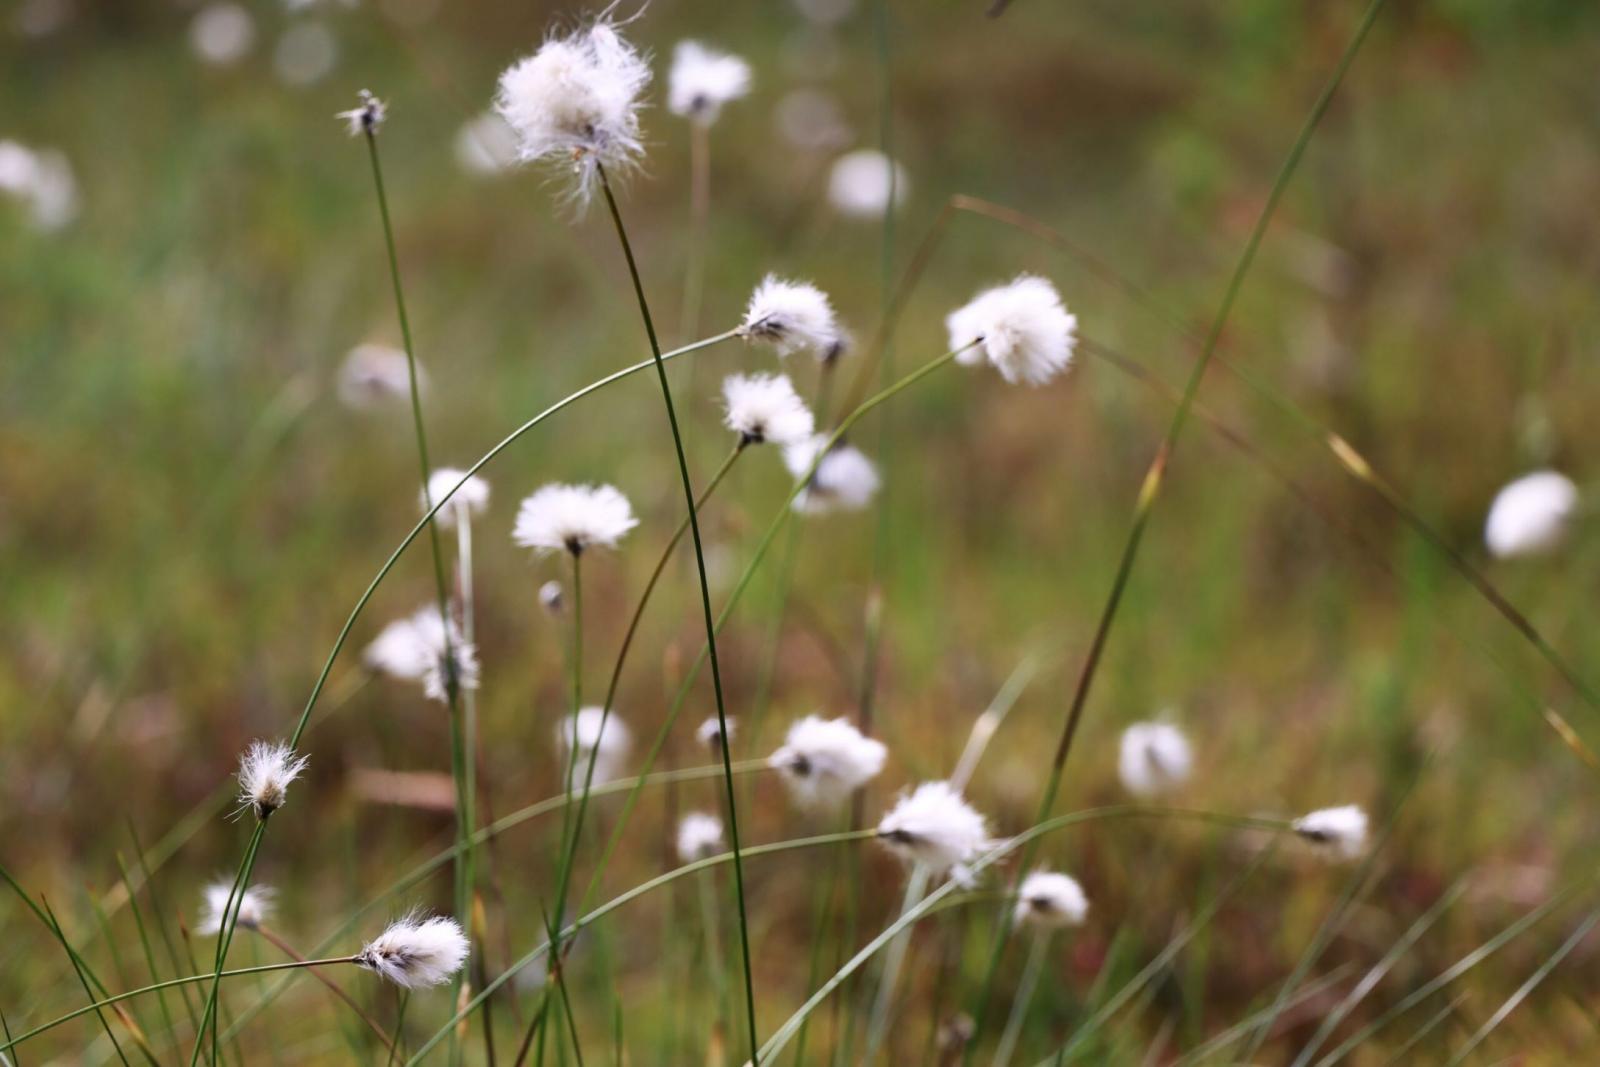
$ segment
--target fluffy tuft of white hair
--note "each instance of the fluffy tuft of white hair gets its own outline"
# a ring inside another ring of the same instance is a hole
[[[1513,558],[1547,553],[1560,546],[1566,535],[1579,501],[1578,487],[1568,478],[1552,469],[1534,472],[1517,479],[1500,490],[1490,507],[1485,526],[1485,541],[1492,554],[1500,558]]]
[[[583,792],[586,782],[601,783],[615,778],[632,745],[632,734],[613,709],[608,715],[600,706],[590,706],[562,718],[556,726],[555,737],[564,770],[571,762],[573,791]]]
[[[234,926],[254,930],[269,919],[276,891],[267,886],[251,886],[233,900]],[[202,891],[202,903],[195,932],[203,936],[214,936],[220,932],[224,923],[233,884],[225,879],[208,884]]]
[[[1042,385],[1069,366],[1076,341],[1076,318],[1065,309],[1054,286],[1045,278],[1024,274],[1007,284],[986,290],[946,317],[951,349],[960,351],[956,361],[970,366],[985,358],[1012,384]]]
[[[836,809],[856,791],[881,772],[887,757],[887,747],[881,742],[865,736],[845,718],[827,719],[811,714],[790,726],[783,745],[768,758],[768,765],[780,773],[793,798],[801,807]]]
[[[240,789],[238,800],[241,807],[250,809],[260,821],[264,821],[285,804],[288,787],[302,773],[309,761],[309,757],[297,757],[287,744],[279,742],[267,742],[258,740],[251,744],[241,759],[237,777]]]
[[[637,523],[627,498],[613,486],[553,484],[541,488],[523,500],[519,508],[512,535],[514,542],[542,554],[564,550],[576,556],[591,547],[613,548]]]
[[[1123,732],[1120,742],[1118,771],[1123,785],[1133,796],[1152,797],[1172,791],[1188,780],[1192,770],[1192,754],[1189,742],[1179,728],[1166,722],[1144,722],[1131,725]]]
[[[469,943],[461,927],[454,919],[441,916],[426,916],[415,911],[394,922],[364,947],[354,960],[357,964],[406,989],[435,987],[448,981],[463,965],[469,952]]]
[[[443,467],[435,470],[429,478],[426,493],[419,492],[419,503],[424,513],[450,496],[435,516],[435,521],[442,527],[447,529],[455,527],[459,519],[464,516],[469,519],[481,515],[487,508],[491,496],[490,484],[478,475],[467,476],[466,472],[455,468]]]
[[[993,846],[985,818],[967,802],[960,791],[946,780],[922,783],[900,799],[880,821],[877,830],[879,839],[903,858],[924,865],[936,874],[950,873],[959,882],[968,883],[973,879],[967,865]]]
[[[1292,824],[1292,830],[1303,839],[1314,845],[1324,854],[1333,859],[1351,860],[1360,856],[1365,846],[1368,827],[1368,817],[1358,805],[1346,805],[1338,807],[1316,810],[1296,819]]]
[[[706,126],[716,122],[724,105],[747,94],[750,88],[752,78],[750,65],[740,57],[712,48],[693,40],[683,40],[675,47],[668,80],[668,109],[673,113]]]
[[[796,391],[787,375],[756,374],[752,375],[732,375],[725,379],[722,390],[726,409],[725,424],[739,435],[745,444],[772,443],[783,447],[809,439],[814,429],[813,415]]]
[[[841,510],[854,511],[867,507],[881,485],[876,466],[858,449],[840,440],[817,459],[828,440],[827,435],[817,435],[785,446],[783,456],[785,465],[793,477],[800,478],[810,473],[809,479],[792,506],[797,513],[817,515]]]
[[[691,812],[683,817],[679,824],[676,842],[677,852],[682,862],[689,863],[720,853],[723,849],[723,823],[718,816],[701,812]]]
[[[1015,913],[1016,924],[1030,924],[1045,928],[1056,928],[1081,925],[1085,921],[1089,908],[1089,902],[1080,884],[1070,876],[1062,873],[1039,870],[1026,875],[1019,887]]]
[[[747,307],[745,318],[738,332],[744,338],[769,344],[781,358],[800,351],[810,351],[819,361],[832,358],[842,335],[828,296],[811,283],[785,279],[769,273],[754,290]]]

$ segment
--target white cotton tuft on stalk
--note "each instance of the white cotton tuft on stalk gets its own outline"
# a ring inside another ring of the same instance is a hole
[[[845,718],[826,719],[812,714],[790,726],[783,745],[768,759],[768,765],[779,772],[797,804],[809,808],[838,808],[857,790],[881,772],[887,757],[887,748],[883,743],[865,736]]]
[[[348,407],[357,410],[367,410],[387,403],[408,399],[410,394],[410,372],[405,352],[388,346],[362,343],[349,351],[341,367],[337,383],[337,391],[340,401]],[[419,392],[427,389],[427,378],[420,364],[416,369]]]
[[[460,925],[453,919],[440,916],[425,917],[414,912],[394,922],[377,937],[366,945],[354,959],[357,964],[406,989],[428,988],[444,984],[461,968],[469,953],[469,943]]]
[[[709,813],[694,812],[686,815],[679,823],[676,842],[678,855],[683,862],[690,863],[723,852],[723,820]]]
[[[1089,904],[1081,885],[1069,875],[1045,871],[1035,871],[1024,878],[1019,888],[1013,917],[1018,925],[1029,924],[1044,928],[1056,928],[1081,925],[1087,916]]]
[[[800,351],[809,351],[821,361],[833,354],[840,330],[828,296],[811,283],[788,280],[769,273],[751,295],[744,320],[738,331],[742,338],[769,344],[781,358]]]
[[[517,135],[519,158],[526,162],[549,160],[570,168],[575,178],[573,197],[584,203],[593,194],[601,167],[617,173],[635,166],[643,151],[639,119],[640,95],[652,78],[646,60],[619,34],[613,24],[604,18],[569,35],[549,37],[536,53],[514,64],[500,76],[494,107]]]
[[[1130,725],[1121,735],[1118,770],[1122,784],[1133,796],[1152,797],[1173,791],[1189,779],[1192,769],[1192,755],[1189,741],[1175,725],[1162,722],[1144,722]]]
[[[669,75],[668,96],[668,109],[675,114],[707,126],[715,122],[724,105],[747,94],[751,84],[751,70],[749,64],[740,57],[710,48],[694,40],[684,40],[675,47]]]
[[[1316,810],[1292,822],[1292,830],[1305,840],[1311,843],[1330,858],[1348,860],[1359,858],[1365,846],[1368,824],[1367,816],[1360,807],[1352,805]]]
[[[234,924],[237,928],[256,929],[270,917],[276,891],[266,886],[251,886],[233,900]],[[233,885],[230,881],[220,880],[205,887],[202,894],[202,904],[195,932],[202,936],[214,936],[222,929]]]
[[[793,504],[794,511],[804,514],[823,514],[840,510],[860,510],[869,504],[880,486],[880,479],[875,466],[861,451],[842,441],[838,442],[817,462],[817,456],[827,441],[827,435],[818,435],[785,447],[783,455],[785,465],[794,478],[804,477],[817,464],[804,489],[796,497]]]
[[[286,743],[258,741],[252,743],[242,758],[237,777],[240,789],[238,800],[242,808],[247,808],[253,812],[258,820],[264,821],[285,804],[288,787],[304,771],[310,757],[297,757]]]
[[[946,320],[951,349],[961,349],[956,361],[972,366],[986,358],[1010,384],[1042,385],[1069,366],[1075,345],[1076,318],[1065,309],[1054,286],[1045,278],[1023,274],[1010,283],[981,292],[968,303],[950,314]]]
[[[722,725],[716,716],[712,716],[703,721],[696,729],[696,738],[699,743],[709,749],[714,755],[720,754],[723,737]],[[731,737],[738,733],[737,723],[734,717],[726,717],[727,734]]]
[[[809,439],[814,429],[813,415],[795,390],[787,375],[732,375],[725,379],[722,390],[726,409],[725,424],[739,435],[744,444],[771,443],[780,446],[788,446]]]
[[[522,500],[512,534],[515,543],[543,554],[564,550],[576,556],[591,547],[613,548],[637,523],[627,498],[613,486],[549,484]]]
[[[444,702],[449,700],[448,682],[451,673],[459,690],[476,690],[480,683],[480,668],[475,647],[466,640],[460,628],[453,619],[447,620],[440,615],[437,606],[431,605],[420,609],[410,616],[389,624],[363,652],[363,663],[371,670],[387,674],[400,680],[420,682],[428,698]]]
[[[881,219],[892,206],[899,208],[909,196],[909,180],[903,167],[880,151],[862,148],[839,157],[831,168],[828,186],[829,203],[842,215],[861,220]]]
[[[465,512],[469,520],[482,514],[487,508],[491,493],[489,483],[478,475],[469,476],[463,481],[466,471],[445,467],[436,469],[429,478],[426,494],[419,491],[419,502],[424,514],[432,506],[441,503],[449,493],[449,498],[435,515],[435,520],[443,529],[455,528],[460,515]]]
[[[1579,501],[1578,489],[1569,478],[1555,471],[1545,470],[1525,475],[1502,488],[1493,501],[1485,524],[1485,541],[1492,554],[1502,559],[1542,554],[1559,547],[1565,538]]]
[[[631,747],[632,741],[631,733],[613,710],[608,716],[600,706],[583,707],[577,714],[563,717],[556,727],[555,736],[563,773],[570,762],[572,766],[572,790],[581,793],[587,781],[596,784],[616,779]],[[576,757],[571,748],[576,740]],[[593,766],[592,778],[590,771],[591,762]]]
[[[363,89],[358,92],[359,105],[355,108],[338,113],[334,116],[346,123],[348,134],[353,137],[377,133],[387,115],[387,105],[368,90]]]
[[[948,872],[959,882],[968,883],[973,879],[967,865],[993,846],[984,817],[966,801],[960,791],[945,780],[922,783],[900,799],[880,821],[876,830],[880,840],[902,857],[925,866],[936,876]]]

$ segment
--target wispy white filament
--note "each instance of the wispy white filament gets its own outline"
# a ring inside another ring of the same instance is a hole
[[[992,846],[985,820],[948,781],[935,781],[921,784],[900,799],[881,820],[877,828],[879,839],[904,858],[923,864],[935,875],[949,872],[960,882],[970,881],[967,865]]]
[[[556,728],[555,737],[563,768],[572,762],[572,789],[582,793],[586,780],[597,784],[615,779],[631,747],[631,733],[613,710],[608,717],[600,706],[582,708],[575,716],[569,715],[562,718]],[[575,739],[577,748],[575,758],[572,747]],[[589,769],[591,762],[593,766],[592,779]]]
[[[195,931],[202,936],[216,935],[222,928],[232,887],[231,881],[221,880],[204,887],[202,898],[202,904]],[[275,891],[266,886],[251,886],[234,900],[235,923],[238,928],[255,929],[270,917]]]
[[[709,813],[694,812],[686,815],[680,822],[677,835],[677,852],[682,862],[689,863],[717,854],[723,850],[723,825],[720,818]]]
[[[347,406],[359,410],[369,409],[385,403],[410,398],[410,377],[407,356],[402,350],[375,344],[361,344],[352,349],[345,358],[338,377],[337,389],[340,400]],[[426,389],[428,380],[420,364],[417,369],[418,389]]]
[[[961,349],[956,361],[971,366],[986,357],[1009,383],[1043,384],[1070,365],[1075,344],[1076,318],[1065,309],[1054,286],[1044,278],[1023,274],[1010,283],[981,292],[966,305],[951,313],[946,319],[951,349]]]
[[[424,512],[441,502],[454,490],[434,518],[440,526],[447,529],[455,527],[459,517],[464,511],[469,519],[480,515],[486,510],[490,497],[490,483],[475,474],[462,481],[465,471],[453,468],[443,467],[434,471],[428,480],[428,489],[425,494],[419,493],[420,504]]]
[[[799,351],[810,351],[819,359],[827,358],[840,334],[833,309],[826,294],[810,283],[787,280],[769,273],[752,294],[739,334],[745,338],[770,344],[781,358]]]
[[[705,125],[714,124],[723,105],[743,96],[749,91],[751,80],[750,65],[739,57],[713,49],[693,40],[684,40],[675,47],[669,76],[668,107],[673,113]]]
[[[501,75],[494,107],[517,135],[519,157],[524,161],[551,160],[571,168],[576,178],[574,196],[586,201],[596,186],[599,165],[615,172],[633,166],[643,151],[638,113],[640,95],[652,77],[645,59],[619,34],[613,24],[602,19],[567,36],[550,36],[535,54],[514,64]]]
[[[1081,885],[1074,879],[1066,874],[1044,871],[1035,871],[1024,878],[1019,888],[1014,917],[1017,924],[1029,924],[1049,928],[1082,925],[1087,915],[1089,904]]]
[[[1492,503],[1485,526],[1485,540],[1491,552],[1498,557],[1507,558],[1540,554],[1557,548],[1564,539],[1578,504],[1578,491],[1572,481],[1558,472],[1546,470],[1525,475],[1502,488]]]
[[[794,500],[794,511],[806,514],[823,514],[838,510],[859,510],[869,504],[879,488],[880,480],[874,464],[855,447],[840,441],[824,455],[804,488]],[[785,447],[783,455],[785,465],[793,477],[800,478],[807,474],[827,440],[827,435],[818,435]]]
[[[749,444],[769,442],[783,447],[810,439],[814,427],[813,416],[786,375],[731,375],[723,382],[723,394],[726,407],[725,424]]]
[[[240,806],[252,810],[258,820],[264,820],[285,804],[288,786],[304,771],[310,757],[296,757],[288,744],[258,741],[252,743],[241,759],[238,775]]]
[[[1364,849],[1368,825],[1367,817],[1360,807],[1352,805],[1314,811],[1294,821],[1292,825],[1293,831],[1331,857],[1345,860],[1358,858]]]
[[[513,539],[518,545],[534,549],[541,554],[564,550],[576,555],[593,546],[614,548],[619,540],[637,524],[627,498],[612,485],[597,486],[552,484],[543,487],[522,501],[514,526]]]
[[[440,916],[427,917],[413,913],[394,922],[372,941],[367,944],[355,958],[355,962],[406,989],[434,987],[445,983],[461,968],[469,952],[469,943],[460,925],[453,919]]]
[[[1125,788],[1135,796],[1150,797],[1168,792],[1180,786],[1189,778],[1192,768],[1192,754],[1188,740],[1176,726],[1162,722],[1145,722],[1131,725],[1122,733],[1119,756],[1119,776]]]
[[[903,166],[877,150],[863,149],[845,154],[835,161],[830,172],[828,188],[829,201],[843,216],[866,220],[881,218],[892,205],[899,207],[909,196],[909,181]]]
[[[780,773],[795,801],[803,807],[835,808],[847,801],[853,792],[881,773],[888,751],[883,743],[865,736],[845,718],[827,719],[812,715],[798,721],[790,727],[783,745],[768,760],[769,765]]]

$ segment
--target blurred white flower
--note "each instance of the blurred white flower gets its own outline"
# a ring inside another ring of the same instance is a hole
[[[1089,904],[1080,883],[1066,874],[1044,871],[1034,871],[1024,878],[1019,888],[1014,917],[1016,924],[1029,923],[1040,927],[1051,928],[1081,925],[1087,916]]]
[[[792,477],[803,478],[815,462],[816,467],[805,487],[793,502],[794,511],[805,514],[823,514],[837,510],[858,510],[870,503],[881,483],[873,462],[856,448],[842,441],[836,444],[817,463],[817,456],[828,440],[828,435],[817,435],[785,447],[783,455],[784,462]]]
[[[853,134],[836,99],[818,89],[800,88],[786,93],[773,109],[774,120],[780,134],[792,147],[805,151],[819,152],[838,148],[849,143]]]
[[[725,424],[740,436],[745,444],[772,443],[784,447],[810,438],[814,425],[813,416],[786,375],[731,375],[723,381],[723,392],[726,408]]]
[[[424,513],[455,490],[434,518],[442,528],[453,528],[463,514],[469,519],[480,515],[486,510],[490,497],[490,483],[475,474],[462,480],[466,472],[455,468],[443,467],[435,470],[430,477],[426,494],[419,492],[419,505]]]
[[[721,819],[711,814],[694,812],[686,815],[680,822],[677,835],[677,852],[683,862],[690,863],[715,855],[723,850],[723,825]]]
[[[274,52],[274,70],[281,81],[293,87],[305,87],[318,82],[333,70],[338,60],[338,44],[331,31],[319,22],[304,22],[291,26],[281,37]]]
[[[221,930],[233,886],[230,881],[221,880],[204,887],[202,905],[195,930],[197,934],[204,936],[217,935]],[[270,887],[251,886],[234,900],[235,927],[253,930],[266,921],[270,914],[275,893]]]
[[[844,216],[861,219],[880,219],[892,204],[898,208],[909,197],[909,181],[902,165],[876,150],[862,149],[845,154],[835,161],[830,173],[828,188],[829,202]]]
[[[712,716],[703,721],[696,729],[696,738],[698,742],[710,750],[714,755],[720,754],[723,735],[721,724],[716,716]],[[728,736],[734,736],[738,733],[737,723],[734,717],[728,715],[726,722]]]
[[[613,548],[637,523],[627,498],[611,485],[592,486],[551,483],[522,500],[512,534],[515,544],[533,549],[541,554],[565,550],[576,556],[592,546]]]
[[[687,40],[677,43],[669,76],[668,107],[673,113],[708,126],[716,121],[723,105],[743,96],[750,90],[751,72],[748,62],[739,57],[707,47],[696,41]]]
[[[232,65],[248,54],[255,40],[255,24],[249,12],[240,4],[229,2],[210,3],[201,9],[191,21],[189,36],[191,47],[198,58],[207,63],[218,66]]]
[[[1348,860],[1359,857],[1365,845],[1368,823],[1367,817],[1360,807],[1351,805],[1314,811],[1292,822],[1293,831],[1331,857]]]
[[[1070,365],[1075,343],[1076,318],[1065,309],[1054,286],[1044,278],[1023,274],[1010,283],[981,292],[966,305],[949,314],[946,321],[952,349],[962,349],[956,361],[971,366],[986,357],[1009,383],[1043,384]]]
[[[563,604],[563,587],[559,581],[552,579],[542,584],[538,592],[538,597],[541,604],[548,612],[555,614],[560,612]]]
[[[597,784],[615,779],[631,747],[632,738],[629,730],[613,710],[608,716],[600,706],[583,707],[577,714],[564,716],[556,727],[556,740],[564,774],[570,760],[572,764],[572,790],[582,792],[587,781]],[[572,747],[575,739],[577,748],[575,758]],[[592,780],[589,766],[593,762]]]
[[[487,112],[464,123],[458,130],[454,144],[455,156],[461,168],[473,174],[488,175],[500,172],[515,164],[518,156],[516,136],[504,119],[494,112]]]
[[[768,765],[779,772],[796,802],[804,807],[835,808],[845,802],[854,792],[880,773],[886,760],[887,750],[883,743],[865,736],[844,717],[828,720],[812,714],[790,726],[783,745],[768,759]]]
[[[523,161],[552,160],[573,168],[577,180],[573,195],[584,201],[592,194],[600,166],[616,170],[631,168],[643,152],[638,114],[639,96],[652,77],[646,61],[604,18],[566,37],[550,36],[535,54],[519,61],[501,75],[494,107],[518,136],[518,155]]]
[[[406,989],[434,987],[447,981],[461,968],[469,953],[470,945],[460,925],[453,919],[440,916],[426,917],[413,913],[394,922],[372,941],[367,944],[355,958],[357,964]]]
[[[429,605],[410,616],[389,624],[363,652],[363,661],[368,669],[388,674],[400,680],[420,682],[428,698],[444,702],[449,700],[447,670],[451,673],[459,690],[476,690],[480,683],[480,669],[475,647],[466,641],[458,625],[441,617],[437,606]],[[454,663],[446,662],[446,646]]]
[[[54,149],[33,149],[13,140],[0,140],[0,192],[12,196],[28,209],[32,224],[38,230],[49,231],[61,228],[76,217],[78,205],[77,184],[71,166],[64,154]]]
[[[1552,469],[1525,475],[1502,488],[1493,501],[1485,524],[1485,540],[1491,552],[1498,557],[1505,558],[1541,554],[1557,548],[1564,539],[1578,504],[1578,489],[1570,479]]]
[[[368,133],[375,134],[381,126],[387,115],[387,105],[368,90],[363,89],[358,92],[359,105],[355,108],[338,113],[334,116],[347,123],[347,131],[353,138]]]
[[[288,786],[301,774],[308,763],[309,757],[296,757],[291,748],[284,743],[271,743],[258,740],[252,743],[242,758],[237,776],[240,790],[238,799],[241,807],[250,809],[258,819],[263,821],[285,804]]]
[[[809,350],[820,359],[827,356],[840,334],[833,310],[826,294],[812,284],[784,279],[769,273],[756,288],[749,302],[745,318],[737,333],[743,338],[769,343],[781,358],[798,351]]]
[[[337,383],[339,400],[351,409],[366,410],[385,403],[410,398],[410,376],[406,354],[401,350],[379,344],[360,344],[349,351],[341,367]],[[420,363],[417,367],[418,389],[426,390],[427,377]]]
[[[900,799],[880,821],[877,830],[880,840],[905,858],[924,865],[937,875],[949,872],[962,883],[972,880],[967,865],[992,846],[985,820],[948,781],[935,781],[921,784]]]
[[[1192,755],[1188,740],[1176,726],[1162,722],[1144,722],[1131,725],[1122,733],[1119,756],[1119,775],[1124,786],[1130,793],[1142,797],[1154,796],[1176,789],[1189,778],[1192,766]]]

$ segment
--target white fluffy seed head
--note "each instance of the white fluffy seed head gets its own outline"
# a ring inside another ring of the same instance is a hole
[[[203,936],[218,935],[223,925],[233,884],[226,880],[220,880],[205,887],[202,893],[202,903],[195,932]],[[234,902],[235,926],[247,929],[256,929],[270,917],[275,891],[266,886],[250,886]]]
[[[810,283],[788,280],[769,273],[752,293],[739,334],[745,339],[769,343],[781,358],[799,351],[809,351],[820,360],[829,358],[841,333],[827,295]]]
[[[830,171],[828,190],[829,201],[839,213],[848,217],[865,220],[882,218],[892,205],[897,208],[904,203],[909,194],[909,180],[903,167],[878,150],[861,149],[845,154],[836,160]]]
[[[513,540],[519,545],[533,549],[541,554],[565,550],[576,556],[592,546],[614,548],[620,539],[637,524],[627,498],[613,486],[549,484],[522,500],[513,531]]]
[[[478,475],[467,476],[464,470],[446,467],[435,470],[429,478],[426,493],[419,493],[420,505],[424,513],[451,494],[435,516],[436,523],[445,528],[454,528],[463,513],[469,519],[481,515],[487,508],[490,497],[490,484]]]
[[[410,398],[410,377],[407,357],[403,351],[383,345],[361,343],[348,353],[339,372],[337,390],[340,401],[348,407],[357,410],[368,410],[384,404]],[[420,364],[417,369],[419,391],[426,388],[427,379]]]
[[[367,944],[355,958],[357,964],[406,989],[435,987],[448,981],[463,965],[469,952],[469,943],[460,925],[453,919],[440,916],[426,917],[418,913],[413,913],[394,922],[376,938]]]
[[[619,172],[635,165],[642,153],[638,98],[652,77],[646,61],[618,32],[613,24],[604,18],[569,35],[549,37],[536,53],[512,65],[500,76],[495,107],[517,136],[519,158],[526,162],[549,160],[571,168],[575,176],[574,197],[584,203],[594,191],[600,167]]]
[[[715,122],[723,105],[747,94],[751,83],[750,65],[742,58],[710,48],[696,41],[684,40],[675,47],[669,76],[668,107],[671,112],[708,126]]]
[[[1368,824],[1367,816],[1359,806],[1347,805],[1314,811],[1294,821],[1292,827],[1295,833],[1315,846],[1329,858],[1349,860],[1360,856],[1365,846]]]
[[[689,863],[717,854],[723,850],[723,825],[720,818],[709,813],[694,812],[686,815],[679,823],[676,843],[678,855],[683,862]]]
[[[538,598],[542,607],[552,614],[558,614],[562,611],[564,590],[559,580],[551,579],[541,585],[538,592]]]
[[[827,719],[812,714],[790,726],[783,745],[769,757],[768,765],[779,772],[797,804],[805,808],[835,809],[842,805],[854,792],[880,773],[886,760],[887,750],[883,743],[865,736],[845,718]]]
[[[53,231],[71,222],[78,212],[78,187],[72,167],[64,154],[54,149],[34,149],[13,140],[0,140],[0,192],[14,197],[29,210],[31,222],[40,231]]]
[[[1030,924],[1044,928],[1056,928],[1081,925],[1087,916],[1089,904],[1081,885],[1069,875],[1045,871],[1035,871],[1024,878],[1019,888],[1014,916],[1017,924]]]
[[[814,429],[813,416],[786,375],[732,375],[725,379],[722,389],[726,408],[725,424],[747,444],[771,443],[786,446],[809,439]]]
[[[925,865],[936,875],[948,872],[963,883],[972,880],[967,865],[992,846],[986,821],[950,782],[935,781],[921,784],[900,799],[880,821],[877,830],[880,840],[903,858]]]
[[[443,619],[435,605],[422,607],[409,617],[390,623],[363,651],[363,661],[369,670],[384,673],[401,680],[421,683],[426,697],[448,703],[451,674],[458,690],[476,690],[479,686],[481,673],[475,647],[467,641],[455,621]]]
[[[241,808],[249,808],[259,820],[264,821],[285,804],[288,787],[303,771],[310,757],[297,757],[286,743],[258,741],[252,743],[241,759],[237,777],[240,786],[239,801]]]
[[[1131,725],[1122,733],[1119,755],[1119,776],[1125,788],[1135,796],[1150,797],[1169,792],[1179,787],[1189,778],[1192,768],[1192,754],[1188,740],[1176,726],[1163,722],[1144,722]]]
[[[572,767],[572,789],[582,793],[586,781],[595,784],[615,779],[632,745],[631,733],[614,710],[608,716],[600,706],[583,707],[577,714],[564,716],[556,727],[555,738],[564,774],[570,760]],[[576,756],[572,751],[576,741]],[[593,763],[592,778],[589,770]]]
[[[1070,365],[1075,344],[1076,318],[1065,309],[1054,286],[1044,278],[1023,274],[1010,283],[981,292],[966,305],[951,313],[946,319],[951,349],[961,349],[957,361],[971,366],[986,357],[1009,383],[1043,384]]]
[[[189,35],[191,47],[197,57],[206,63],[217,66],[226,66],[237,62],[249,52],[255,40],[255,23],[248,11],[240,4],[229,2],[211,3],[199,10],[190,24]]]
[[[713,716],[700,723],[696,730],[696,738],[699,743],[707,748],[714,754],[720,754],[723,737],[722,726],[717,717]],[[737,735],[738,730],[737,723],[734,717],[726,717],[727,733],[730,737]]]
[[[376,134],[386,117],[387,105],[368,90],[363,89],[358,92],[359,103],[356,108],[338,113],[334,116],[346,122],[348,135],[355,137],[365,134]]]
[[[818,461],[817,456],[827,441],[827,435],[816,435],[785,447],[783,455],[785,465],[793,477],[800,478],[811,472],[806,486],[794,500],[794,511],[804,514],[822,514],[839,510],[860,510],[868,505],[881,484],[875,465],[861,451],[840,440]]]
[[[1564,539],[1578,504],[1578,490],[1572,481],[1558,472],[1547,470],[1525,475],[1502,488],[1493,501],[1485,524],[1485,542],[1493,555],[1504,558],[1541,554],[1557,548]]]

